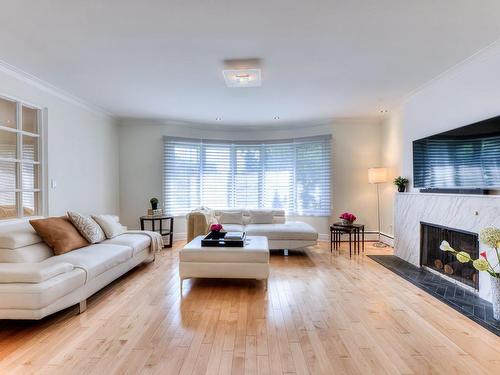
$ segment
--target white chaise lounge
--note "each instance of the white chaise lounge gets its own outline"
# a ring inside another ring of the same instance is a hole
[[[318,233],[313,227],[306,223],[298,221],[286,221],[285,210],[243,209],[237,209],[213,210],[205,208],[195,210],[187,215],[188,236],[188,242],[200,235],[206,234],[211,223],[221,223],[226,231],[245,231],[247,236],[263,236],[268,238],[269,250],[295,249],[299,249],[316,244],[318,237]],[[268,220],[264,220],[267,215]],[[223,215],[227,213],[230,215]]]

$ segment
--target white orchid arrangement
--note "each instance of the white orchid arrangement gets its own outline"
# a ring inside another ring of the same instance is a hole
[[[480,233],[480,241],[484,244],[494,249],[497,257],[498,262],[496,266],[493,266],[488,259],[486,251],[480,252],[480,258],[473,260],[467,252],[454,250],[447,241],[442,241],[440,248],[443,251],[453,253],[459,262],[464,263],[472,262],[474,268],[478,270],[488,272],[493,277],[500,278],[500,274],[494,270],[500,265],[500,229],[493,227],[484,228]]]

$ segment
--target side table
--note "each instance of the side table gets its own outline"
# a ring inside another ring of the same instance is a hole
[[[140,217],[141,230],[145,230],[145,222],[150,222],[151,231],[159,233],[162,237],[168,237],[170,241],[164,246],[171,249],[173,242],[173,233],[174,217],[170,216],[161,215],[157,215],[149,216],[151,215],[146,215]],[[165,226],[164,221],[168,221]],[[158,223],[158,226],[154,225]]]
[[[341,239],[341,235],[344,233],[349,234],[349,251],[350,257],[352,254],[352,242],[354,239],[354,250],[359,254],[361,246],[364,253],[364,240],[365,228],[364,224],[348,224],[348,225],[338,222],[330,226],[331,244],[331,253],[333,250],[333,248],[338,249],[340,245]]]

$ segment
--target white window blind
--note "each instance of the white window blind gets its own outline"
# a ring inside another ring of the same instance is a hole
[[[237,142],[164,137],[164,203],[167,213],[174,215],[182,215],[199,206],[205,206],[215,208],[280,208],[291,214],[319,216],[330,216],[330,206],[331,136],[323,136],[286,140]]]

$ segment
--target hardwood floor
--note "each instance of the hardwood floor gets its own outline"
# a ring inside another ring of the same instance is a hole
[[[190,280],[184,282],[184,297],[180,299],[177,269],[179,248],[184,244],[178,241],[172,250],[164,250],[153,264],[141,266],[89,299],[87,312],[76,316],[76,308],[71,308],[40,321],[0,321],[0,374],[7,374],[343,374],[456,374],[498,374],[500,366],[500,338],[476,324],[365,256],[349,258],[345,249],[339,255],[330,253],[328,244],[322,244],[303,252],[291,252],[287,258],[278,253],[271,256],[271,275],[268,294],[264,291],[262,283],[251,280]],[[368,245],[367,253],[391,253],[391,249],[376,249]]]

